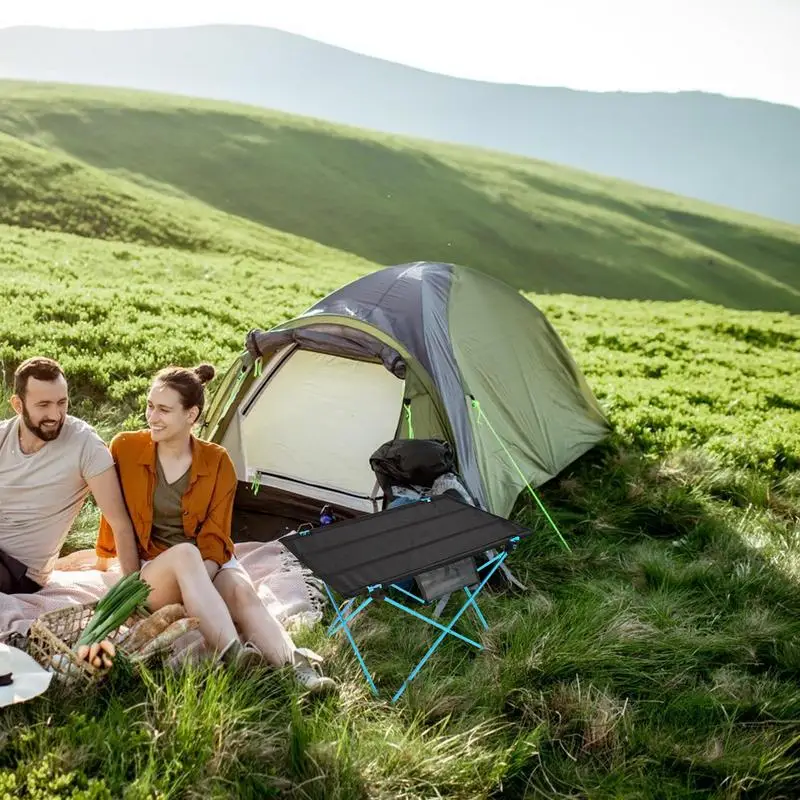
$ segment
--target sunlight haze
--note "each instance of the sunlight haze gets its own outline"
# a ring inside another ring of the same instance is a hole
[[[713,0],[643,3],[636,0],[609,0],[601,4],[588,0],[564,0],[560,3],[498,0],[468,9],[454,0],[408,0],[404,3],[384,4],[359,0],[301,0],[257,6],[249,0],[178,2],[147,0],[118,6],[97,0],[33,0],[0,9],[0,27],[31,25],[108,30],[217,24],[246,24],[277,28],[372,56],[454,76],[488,81],[593,90],[660,91],[697,90],[800,106],[800,3],[795,0]]]

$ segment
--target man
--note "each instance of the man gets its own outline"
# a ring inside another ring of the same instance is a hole
[[[47,583],[68,533],[89,492],[112,527],[122,571],[125,575],[140,568],[135,537],[122,495],[112,457],[104,442],[90,425],[68,414],[68,386],[63,370],[56,361],[36,356],[22,363],[14,374],[14,393],[10,402],[17,416],[0,422],[0,593],[31,593],[39,590]]]

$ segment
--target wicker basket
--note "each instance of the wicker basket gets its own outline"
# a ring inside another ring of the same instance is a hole
[[[27,651],[41,666],[53,672],[57,678],[69,681],[81,681],[89,685],[97,683],[106,676],[110,668],[97,668],[83,659],[79,659],[72,648],[75,644],[93,616],[97,602],[57,610],[41,615],[31,625],[27,639]],[[139,620],[149,615],[144,611],[136,611],[123,625],[106,637],[120,650],[124,653],[124,641],[131,627]]]

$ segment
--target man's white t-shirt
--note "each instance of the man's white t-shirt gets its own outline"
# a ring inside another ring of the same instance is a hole
[[[19,442],[20,417],[0,421],[0,549],[27,566],[27,576],[41,585],[46,583],[66,537],[88,494],[87,480],[113,467],[113,459],[108,448],[92,426],[77,418],[67,415],[59,436],[46,444],[36,453],[26,455],[21,450]]]

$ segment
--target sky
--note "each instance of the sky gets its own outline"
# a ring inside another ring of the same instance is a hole
[[[296,33],[361,53],[449,75],[492,81],[593,90],[662,91],[698,90],[800,106],[800,0],[476,0],[469,11],[467,0],[207,0],[142,0],[126,3],[103,0],[0,0],[0,27],[31,25],[112,30],[222,23],[261,25]]]

